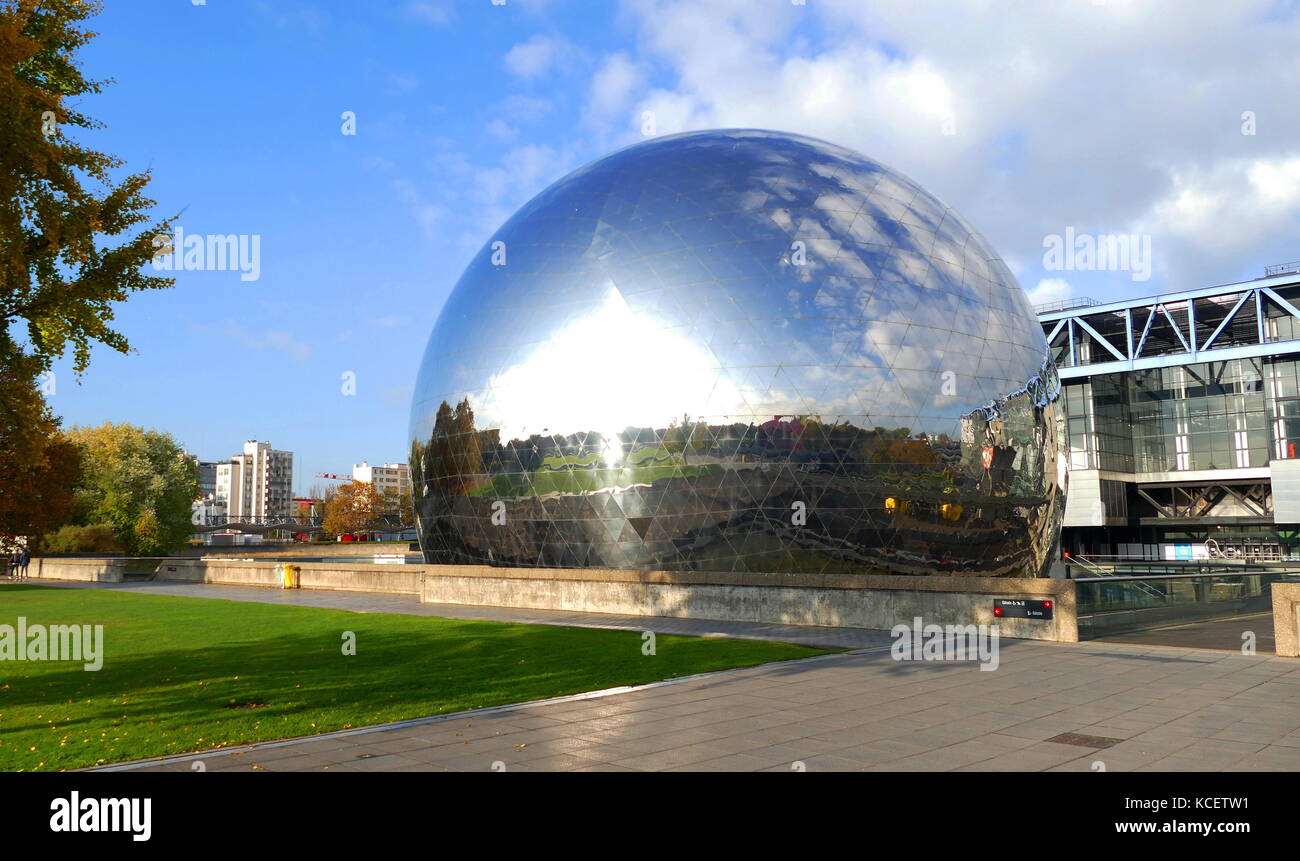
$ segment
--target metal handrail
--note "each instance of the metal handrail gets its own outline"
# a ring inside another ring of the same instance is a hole
[[[1102,565],[1096,560],[1115,560],[1104,564],[1138,567],[1197,567],[1217,566],[1227,569],[1274,568],[1278,566],[1294,567],[1300,564],[1300,560],[1280,557],[1242,556],[1235,557],[1223,556],[1202,557],[1193,559],[1153,559],[1116,555],[1092,554],[1072,554],[1066,561],[1075,560],[1087,567],[1087,563]]]
[[[1077,556],[1073,558],[1079,559],[1082,566],[1086,569],[1103,575],[1096,577],[1074,578],[1078,582],[1131,582],[1136,584],[1136,588],[1145,593],[1150,597],[1157,598],[1163,597],[1162,593],[1158,590],[1142,581],[1152,578],[1132,577],[1124,577],[1115,573],[1113,569],[1108,571],[1085,557],[1081,558]]]
[[[1232,577],[1263,576],[1267,574],[1276,574],[1282,576],[1300,575],[1300,570],[1294,571],[1262,571],[1237,573],[1223,572],[1207,572],[1168,574],[1123,575],[1114,575],[1094,577],[1084,577],[1074,578],[1075,582],[1138,582],[1154,580],[1189,579],[1199,579],[1215,577]]]
[[[1262,555],[1236,555],[1232,557],[1228,555],[1209,555],[1209,557],[1198,557],[1194,559],[1150,559],[1146,557],[1137,557],[1115,553],[1075,553],[1070,555],[1071,560],[1082,557],[1089,559],[1116,559],[1120,562],[1174,564],[1194,564],[1208,562],[1228,564],[1268,562],[1276,558],[1282,562],[1296,562],[1300,559],[1285,559],[1281,557],[1266,557]]]
[[[1157,561],[1114,563],[1105,567],[1109,570],[1118,570],[1122,567],[1132,571],[1137,571],[1157,569],[1152,573],[1165,573],[1170,571],[1187,570],[1195,571],[1212,569],[1224,572],[1240,572],[1278,570],[1287,570],[1298,567],[1298,563],[1293,561],[1288,566],[1282,563],[1246,562],[1238,563],[1202,560],[1193,563],[1169,561]]]
[[[1086,570],[1097,572],[1105,572],[1106,569],[1094,562],[1086,556],[1080,555],[1072,555],[1069,558],[1077,563]]]
[[[1276,264],[1265,267],[1265,276],[1272,276],[1296,272],[1300,272],[1300,261],[1295,261],[1287,263]]]
[[[1069,299],[1039,304],[1034,307],[1036,314],[1059,312],[1082,307],[1092,307],[1102,305],[1100,301],[1087,297],[1078,297]]]

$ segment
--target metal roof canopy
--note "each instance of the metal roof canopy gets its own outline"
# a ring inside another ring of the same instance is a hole
[[[1300,308],[1278,293],[1276,288],[1300,286],[1300,279],[1295,272],[1282,276],[1145,297],[1127,301],[1078,306],[1039,314],[1049,345],[1067,347],[1068,363],[1057,367],[1061,379],[1066,380],[1135,370],[1295,353],[1300,353],[1300,339],[1270,342],[1264,329],[1265,309],[1269,304],[1300,321]],[[1223,299],[1220,305],[1230,309],[1201,344],[1197,342],[1196,300]],[[1226,347],[1213,346],[1225,330],[1248,307],[1254,315],[1253,342]],[[1086,320],[1109,314],[1123,318],[1123,345],[1116,345]],[[1154,329],[1172,332],[1181,350],[1154,355],[1144,355]],[[1079,342],[1085,336],[1112,355],[1114,360],[1079,365]],[[1171,305],[1179,315],[1186,315],[1183,323],[1170,313]]]

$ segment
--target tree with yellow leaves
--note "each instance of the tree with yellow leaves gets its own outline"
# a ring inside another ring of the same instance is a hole
[[[371,483],[353,480],[339,486],[327,503],[322,529],[326,534],[337,535],[371,530],[377,526],[380,515],[385,513],[386,503]]]

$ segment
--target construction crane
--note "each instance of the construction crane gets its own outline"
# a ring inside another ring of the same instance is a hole
[[[314,477],[338,481],[352,481],[352,475],[329,474],[325,473],[316,473]]]

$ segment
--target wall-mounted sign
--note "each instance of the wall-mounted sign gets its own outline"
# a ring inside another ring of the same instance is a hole
[[[994,599],[993,615],[998,618],[1018,618],[1049,619],[1053,618],[1053,601],[1049,599]]]

